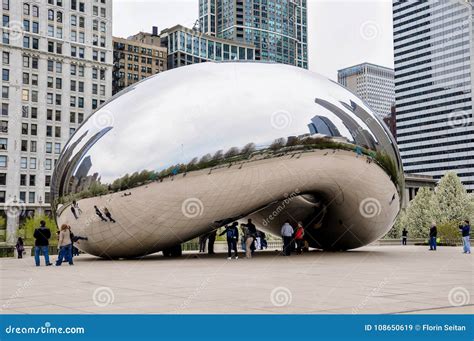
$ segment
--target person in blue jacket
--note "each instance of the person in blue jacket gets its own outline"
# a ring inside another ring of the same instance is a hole
[[[225,234],[226,234],[228,249],[228,260],[232,259],[231,254],[233,249],[234,251],[234,259],[238,259],[237,245],[239,233],[238,230],[238,222],[233,222],[232,225],[226,225],[224,231],[219,235],[221,236]]]

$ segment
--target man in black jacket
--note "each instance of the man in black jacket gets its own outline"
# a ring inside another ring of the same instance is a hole
[[[46,223],[42,220],[40,223],[40,227],[35,230],[33,235],[35,239],[35,250],[34,248],[35,256],[35,260],[36,266],[40,266],[40,253],[43,253],[45,260],[46,267],[52,265],[49,260],[49,249],[48,251],[49,244],[49,240],[51,236],[51,232],[49,228],[46,227]]]
[[[430,228],[429,236],[430,238],[430,250],[436,251],[437,237],[437,228],[435,223],[433,222]]]

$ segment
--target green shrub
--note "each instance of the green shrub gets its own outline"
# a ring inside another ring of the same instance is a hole
[[[438,237],[440,237],[442,243],[446,243],[448,245],[455,245],[459,243],[460,241],[461,236],[459,228],[460,222],[456,221],[448,221],[437,226],[438,233]]]
[[[46,222],[46,225],[51,231],[50,245],[55,246],[57,245],[57,237],[56,232],[57,234],[58,229],[54,220],[48,216],[42,215],[36,215],[33,217],[27,218],[24,222],[20,227],[17,234],[18,236],[23,238],[25,245],[31,246],[34,245],[34,241],[35,241],[33,236],[34,230],[40,226],[40,221],[43,220]]]

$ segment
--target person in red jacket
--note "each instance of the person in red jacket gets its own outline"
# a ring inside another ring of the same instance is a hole
[[[295,235],[295,239],[297,251],[297,254],[302,254],[302,250],[304,246],[304,228],[302,222],[300,221],[297,226],[296,228]]]

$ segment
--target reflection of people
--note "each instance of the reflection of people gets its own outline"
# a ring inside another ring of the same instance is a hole
[[[283,255],[288,256],[290,256],[291,252],[291,244],[293,233],[294,233],[293,228],[290,224],[288,220],[286,220],[281,229],[281,234],[283,241]]]
[[[22,238],[20,237],[19,236],[17,240],[16,247],[15,245],[17,251],[18,259],[22,258],[24,250],[24,243]]]
[[[103,209],[106,217],[112,222],[114,223],[116,222],[112,217],[110,212],[107,207],[103,207],[105,208]]]
[[[435,223],[433,222],[430,228],[429,237],[430,237],[429,241],[430,241],[430,250],[436,251],[437,237],[437,228]]]
[[[78,217],[76,213],[76,211],[73,205],[72,204],[70,208],[73,215],[75,219],[78,219]]]
[[[208,254],[214,254],[214,245],[216,238],[217,230],[213,230],[213,231],[209,233],[208,242]]]
[[[72,205],[77,212],[77,213],[82,214],[82,211],[79,206],[77,202],[75,201],[77,200],[73,200],[73,201]]]
[[[470,246],[470,224],[468,220],[465,220],[463,225],[461,226],[460,227],[462,235],[463,243],[463,253],[469,254],[471,253]]]
[[[97,206],[94,206],[96,214],[101,220],[106,222],[108,221],[104,218],[102,213]]]
[[[46,223],[43,219],[40,223],[40,227],[35,230],[33,235],[35,239],[35,246],[34,250],[35,256],[35,262],[36,266],[40,266],[40,252],[44,255],[46,266],[52,265],[49,260],[49,249],[48,251],[49,244],[49,240],[51,236],[51,232],[49,228],[46,227]]]
[[[60,230],[58,244],[59,249],[59,253],[58,258],[56,262],[56,266],[61,266],[63,261],[68,261],[69,265],[73,265],[72,252],[72,247],[71,232],[68,225],[62,224]]]
[[[204,234],[199,237],[199,252],[205,252],[206,244],[206,243],[208,236],[207,234]]]
[[[238,237],[238,232],[237,225],[238,227],[238,222],[234,222],[233,224],[229,226],[225,226],[225,230],[219,235],[221,236],[225,234],[226,234],[226,236],[228,247],[228,259],[232,259],[231,254],[233,249],[234,251],[234,259],[238,259],[237,245]]]
[[[404,229],[403,227],[402,234],[402,245],[407,245],[407,240],[408,232],[405,227]]]
[[[297,254],[301,254],[303,252],[304,242],[304,230],[302,222],[300,221],[297,226],[295,233],[295,239],[297,250]]]

